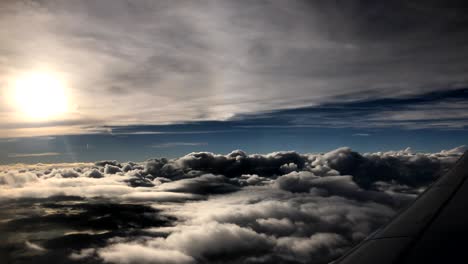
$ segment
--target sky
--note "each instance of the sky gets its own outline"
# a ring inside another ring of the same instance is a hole
[[[0,238],[0,261],[10,264],[55,263],[90,264],[277,264],[331,263],[390,221],[394,216],[450,170],[468,148],[468,15],[462,1],[278,0],[75,0],[0,0]]]
[[[0,2],[0,163],[72,162],[108,159],[141,161],[153,157],[177,157],[193,151],[226,153],[238,148],[253,154],[284,150],[318,153],[346,146],[361,152],[370,152],[410,148],[424,152],[435,152],[468,144],[468,57],[467,18],[461,1],[325,1],[225,1],[211,0],[189,1],[62,1],[10,1]]]

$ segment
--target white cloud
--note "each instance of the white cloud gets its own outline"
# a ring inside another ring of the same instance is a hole
[[[116,244],[104,249],[98,251],[98,255],[106,262],[114,263],[131,264],[144,264],[148,263],[161,264],[176,264],[193,263],[195,262],[193,258],[182,253],[177,251],[171,250],[152,248],[137,244]]]
[[[73,260],[78,260],[87,258],[91,257],[96,253],[96,249],[92,248],[88,248],[90,249],[84,249],[78,252],[75,252],[70,255],[70,258]]]
[[[8,154],[8,157],[11,158],[20,158],[37,157],[56,156],[62,155],[61,153],[55,152],[45,152],[43,153],[16,153]]]
[[[202,146],[209,145],[205,142],[165,142],[167,143],[156,144],[151,146],[151,147],[156,148],[164,148],[181,147],[187,147]]]
[[[441,153],[447,155],[456,154],[454,155],[459,155],[465,153],[467,150],[468,152],[468,146],[464,145],[462,145],[449,150],[442,150]]]
[[[25,241],[25,244],[27,248],[32,250],[34,251],[43,252],[47,251],[46,249],[37,244],[27,241]]]
[[[291,253],[298,259],[302,258],[305,259],[314,258],[318,262],[326,261],[331,258],[335,258],[343,254],[349,245],[345,239],[339,235],[334,233],[316,233],[309,237],[300,238],[294,237],[283,237],[278,239],[278,250],[287,250],[286,258]]]
[[[269,263],[288,262],[295,263],[328,262],[384,224],[403,206],[416,197],[426,186],[449,168],[461,154],[462,147],[436,153],[419,153],[407,150],[360,154],[348,148],[342,148],[323,154],[301,154],[294,152],[277,152],[264,155],[246,153],[238,150],[225,155],[201,152],[174,159],[155,159],[142,163],[120,163],[112,160],[100,161],[95,163],[19,165],[0,166],[0,199],[6,207],[6,219],[0,218],[0,224],[16,223],[14,211],[9,212],[8,205],[17,208],[17,201],[27,204],[34,200],[34,217],[44,217],[41,223],[48,224],[49,219],[56,219],[61,225],[76,224],[72,215],[83,213],[93,221],[110,221],[119,231],[97,229],[83,230],[83,221],[63,235],[84,234],[90,239],[100,239],[98,244],[80,244],[79,248],[71,248],[67,256],[72,259],[99,260],[110,263],[218,263],[227,258],[234,263]],[[37,239],[27,247],[33,249],[47,244],[48,238]],[[29,220],[28,211],[23,211],[21,221],[35,223],[37,219]],[[66,197],[79,197],[78,202],[67,202]],[[45,256],[55,249],[48,248],[40,254]],[[26,226],[19,224],[16,228],[21,233]],[[49,199],[60,200],[49,207]],[[57,226],[51,223],[49,227],[53,231]],[[145,207],[134,212],[137,205]],[[59,217],[71,217],[69,221]]]
[[[274,243],[273,239],[263,234],[259,234],[248,228],[244,228],[237,225],[231,224],[212,222],[202,224],[179,227],[165,239],[156,239],[149,242],[150,246],[174,249],[185,253],[198,259],[202,259],[207,258],[225,255],[231,255],[233,256],[257,254],[263,251],[268,251]]]

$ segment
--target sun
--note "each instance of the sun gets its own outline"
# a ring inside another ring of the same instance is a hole
[[[40,72],[35,72],[33,73],[28,73],[17,77],[14,82],[12,94],[15,108],[28,118],[36,120],[41,120],[55,118],[67,112],[68,108],[68,101],[64,85],[59,78],[50,73]]]

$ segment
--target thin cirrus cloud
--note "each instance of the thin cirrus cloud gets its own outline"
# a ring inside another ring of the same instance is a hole
[[[18,165],[0,166],[0,197],[2,213],[0,217],[0,234],[6,239],[1,241],[0,253],[10,259],[32,263],[50,262],[51,258],[58,263],[73,261],[100,263],[218,263],[222,261],[233,263],[329,263],[391,219],[397,211],[421,193],[428,185],[450,169],[466,148],[462,146],[434,153],[418,153],[411,150],[369,153],[362,154],[347,148],[341,148],[322,154],[304,154],[292,151],[276,152],[265,154],[250,154],[237,150],[225,155],[206,152],[197,152],[173,159],[158,158],[139,163],[133,162],[120,163],[113,160],[104,160],[93,163]],[[49,231],[46,236],[42,235],[45,229]]]
[[[205,142],[167,142],[165,143],[151,145],[152,148],[164,148],[181,147],[188,147],[205,146],[209,144]]]
[[[362,137],[367,137],[372,135],[368,133],[356,133],[354,134],[353,135],[353,136]]]
[[[20,158],[37,157],[41,157],[54,156],[63,155],[62,153],[54,152],[45,152],[41,153],[16,153],[8,154],[8,157],[11,158]]]

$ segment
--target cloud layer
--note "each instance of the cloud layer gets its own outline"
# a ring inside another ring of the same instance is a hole
[[[304,154],[293,152],[276,152],[264,155],[247,153],[237,150],[225,155],[210,153],[191,153],[176,159],[152,159],[142,163],[120,163],[112,160],[93,163],[69,164],[6,166],[0,167],[0,233],[5,239],[0,244],[0,256],[15,263],[59,263],[64,262],[95,263],[327,263],[336,258],[389,220],[397,210],[413,199],[433,181],[449,169],[463,152],[464,147],[435,153],[414,153],[410,150],[361,154],[344,147],[324,154]]]
[[[382,98],[398,98],[430,92],[467,87],[465,71],[468,61],[463,55],[468,51],[465,10],[462,1],[453,1],[448,5],[437,1],[421,2],[394,1],[390,3],[358,1],[318,3],[314,2],[269,0],[260,2],[203,0],[196,3],[189,1],[140,1],[136,4],[121,0],[105,1],[45,1],[27,0],[23,1],[1,1],[0,6],[0,39],[2,43],[0,61],[0,82],[4,87],[22,73],[33,71],[51,71],[67,81],[72,106],[71,113],[65,120],[52,120],[44,124],[30,123],[20,119],[7,97],[0,109],[0,135],[9,136],[46,134],[52,130],[56,134],[84,133],[94,132],[104,125],[155,124],[205,120],[224,120],[243,114],[318,105],[329,102],[347,102],[356,100]],[[385,113],[374,118],[381,121],[420,118],[437,115],[442,118],[465,117],[466,106],[463,101],[451,110],[441,105]],[[41,131],[38,127],[48,127]]]

